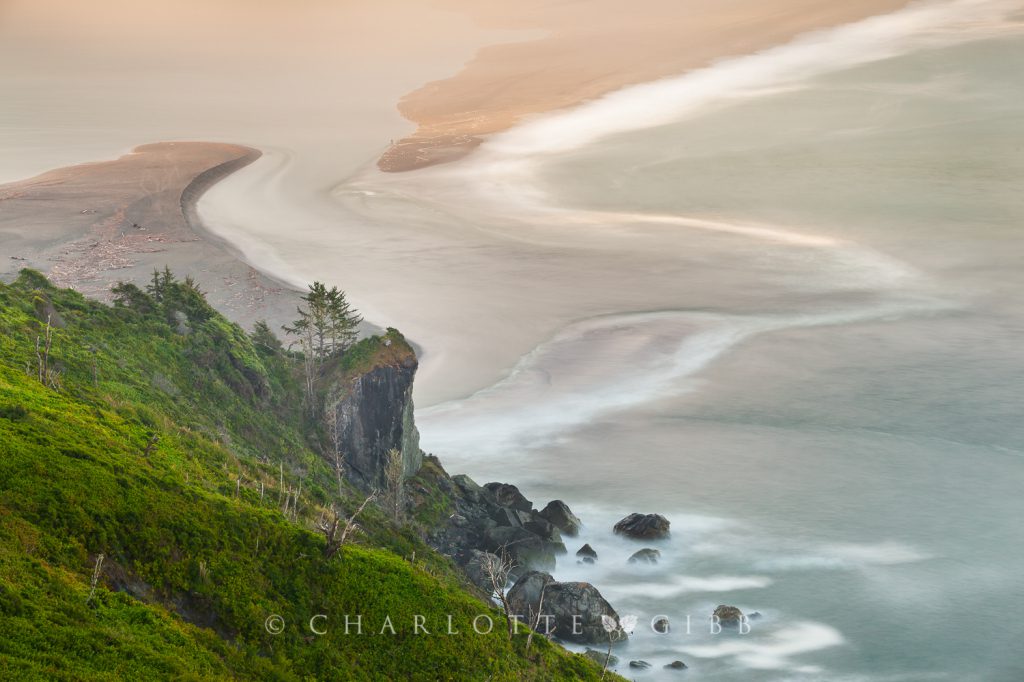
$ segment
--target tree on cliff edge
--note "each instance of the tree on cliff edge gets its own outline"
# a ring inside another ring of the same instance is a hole
[[[328,289],[322,282],[315,282],[309,286],[309,292],[300,298],[308,305],[296,307],[300,317],[289,326],[282,327],[286,333],[297,337],[304,356],[305,387],[311,410],[315,411],[314,402],[314,383],[323,362],[333,356],[341,355],[353,345],[357,338],[357,328],[362,319],[358,313],[348,302],[344,292],[335,287]]]
[[[301,298],[308,307],[298,306],[297,311],[300,317],[289,326],[283,327],[287,334],[297,336],[304,345],[308,344],[315,359],[321,362],[332,356],[343,354],[356,340],[358,326],[362,319],[356,310],[351,307],[344,292],[335,287],[328,289],[322,282],[315,282],[309,286],[309,292]]]

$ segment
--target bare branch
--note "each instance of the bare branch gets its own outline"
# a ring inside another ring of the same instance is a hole
[[[499,549],[499,553],[485,558],[481,567],[485,576],[492,587],[492,596],[498,600],[506,616],[508,636],[511,640],[515,630],[515,621],[512,616],[507,597],[507,588],[509,576],[516,564],[507,551],[507,545],[502,545]]]
[[[349,518],[345,522],[343,527],[341,523],[341,519],[335,509],[331,509],[330,518],[321,518],[317,525],[318,530],[323,533],[327,542],[324,551],[324,558],[331,559],[344,545],[353,531],[357,529],[356,520],[370,502],[376,498],[378,491],[372,491]]]

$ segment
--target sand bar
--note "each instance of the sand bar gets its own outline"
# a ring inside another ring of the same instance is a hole
[[[45,272],[57,285],[74,288],[91,297],[110,301],[109,287],[120,280],[145,283],[154,268],[170,267],[180,276],[193,275],[213,305],[247,328],[256,320],[264,318],[276,325],[291,318],[299,292],[243,263],[230,246],[203,229],[195,210],[196,202],[212,184],[258,158],[260,151],[239,145],[199,142],[166,142],[140,146],[118,159],[60,168],[23,181],[0,185],[0,277],[10,279],[25,266]]]
[[[405,96],[398,105],[401,114],[418,125],[416,132],[392,144],[377,162],[382,171],[400,172],[454,160],[465,156],[489,135],[509,128],[525,118],[580,104],[626,86],[677,75],[727,57],[747,54],[784,43],[800,34],[894,11],[907,4],[906,0],[858,0],[849,3],[826,0],[645,0],[628,3],[617,0],[587,0],[583,2],[553,2],[549,0],[525,0],[513,3],[502,0],[441,0],[441,5],[469,15],[488,28],[532,30],[544,34],[538,38],[483,48],[462,70],[448,78],[428,83]]]

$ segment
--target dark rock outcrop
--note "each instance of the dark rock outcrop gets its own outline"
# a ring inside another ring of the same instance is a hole
[[[414,352],[397,331],[388,330],[365,368],[345,368],[341,362],[325,369],[324,380],[328,387],[325,393],[325,421],[329,424],[336,421],[338,436],[337,449],[342,458],[346,478],[365,490],[386,488],[385,471],[389,450],[401,451],[406,478],[415,475],[422,463],[422,453],[419,447],[419,435],[414,423],[412,393],[414,375],[418,365]]]
[[[632,538],[648,540],[655,539],[661,539],[669,536],[670,522],[663,516],[656,514],[648,514],[632,513],[615,524],[613,529],[616,534],[625,535]]]
[[[579,519],[562,500],[553,500],[546,505],[544,509],[539,512],[540,516],[545,519],[559,529],[565,535],[571,537],[577,536],[582,525]]]
[[[655,632],[661,634],[667,634],[670,630],[670,624],[669,620],[665,617],[661,617],[653,622],[652,626]]]
[[[642,660],[633,660],[629,662],[629,667],[633,669],[637,669],[644,670],[651,668],[651,664],[649,662]]]
[[[537,617],[542,591],[543,595],[542,615],[550,616],[550,620],[541,620],[541,631],[546,623],[550,626],[550,633],[562,640],[584,644],[607,642],[609,637],[602,623],[602,616],[608,616],[618,621],[618,614],[593,585],[585,582],[557,582],[546,572],[530,571],[519,578],[507,595],[511,612],[521,617],[525,623],[533,622]],[[611,634],[613,642],[627,639],[627,635],[619,629]]]
[[[583,563],[592,564],[596,562],[598,557],[597,553],[589,544],[585,544],[576,552],[576,556],[581,560],[577,563]]]
[[[663,666],[666,669],[682,670],[688,668],[686,664],[680,660],[677,660]]]
[[[428,542],[436,549],[449,556],[468,570],[473,550],[509,556],[515,564],[510,575],[513,579],[530,569],[550,570],[554,568],[556,556],[567,553],[559,529],[538,513],[515,485],[495,482],[480,486],[467,476],[459,475],[449,478],[438,465],[433,468],[440,472],[440,479],[434,483],[448,492],[455,508],[444,524],[428,533]]]
[[[644,548],[631,555],[628,560],[629,563],[636,563],[657,564],[661,556],[661,552],[659,550],[650,548]]]
[[[734,606],[724,605],[719,605],[714,610],[713,615],[723,627],[738,627],[744,618],[742,611],[738,608]]]

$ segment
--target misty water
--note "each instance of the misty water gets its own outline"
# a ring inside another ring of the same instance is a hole
[[[567,500],[588,526],[569,552],[588,541],[601,555],[597,566],[577,566],[571,554],[560,563],[555,577],[593,581],[622,613],[668,616],[678,627],[667,636],[642,630],[617,655],[654,662],[654,670],[630,677],[669,677],[662,664],[682,657],[700,679],[1024,680],[1019,651],[1024,594],[1022,580],[1024,357],[1024,239],[1024,90],[1019,86],[1024,42],[1010,30],[986,40],[926,49],[707,106],[673,124],[609,137],[529,163],[524,238],[543,253],[575,239],[588,265],[573,292],[574,256],[552,257],[551,295],[571,295],[593,311],[591,278],[604,279],[601,315],[582,314],[524,357],[506,379],[467,398],[421,408],[422,442],[452,468],[482,481],[514,479],[539,506],[553,497]],[[615,539],[609,528],[632,511],[664,513],[674,524],[658,567],[629,566],[625,559],[642,545]],[[764,613],[749,635],[709,635],[706,617],[721,602]],[[528,175],[520,168],[499,173],[505,216],[514,215],[516,198],[502,183]],[[469,286],[489,286],[485,275]]]

